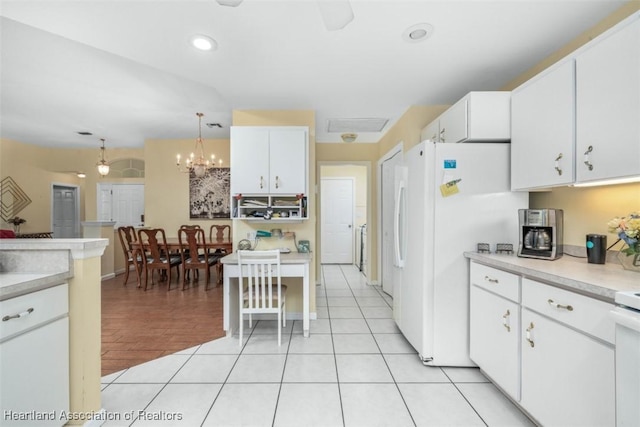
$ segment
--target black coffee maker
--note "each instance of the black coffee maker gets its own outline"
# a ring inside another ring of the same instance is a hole
[[[519,209],[519,246],[517,256],[524,257],[552,260],[562,257],[563,252],[563,211],[558,209]]]

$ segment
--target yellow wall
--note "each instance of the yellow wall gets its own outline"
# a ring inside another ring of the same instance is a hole
[[[564,244],[580,246],[585,246],[585,235],[590,233],[607,234],[607,222],[615,217],[626,216],[631,212],[640,211],[640,183],[616,185],[587,188],[571,187],[560,187],[548,192],[530,193],[530,207],[535,208],[551,208],[564,209]],[[609,246],[618,238],[611,233],[608,237]],[[614,249],[620,249],[619,245]]]
[[[176,155],[180,153],[183,160],[195,150],[195,137],[190,139],[164,140],[146,140],[144,149],[145,169],[145,226],[164,228],[167,236],[177,237],[177,231],[182,224],[198,224],[203,227],[208,235],[211,224],[231,224],[231,220],[190,220],[189,213],[189,175],[179,171],[176,165]],[[205,139],[203,143],[205,158],[215,153],[216,159],[223,159],[223,167],[229,167],[229,155],[230,151],[228,139]]]
[[[31,200],[31,203],[16,214],[28,221],[21,226],[21,232],[34,232],[51,231],[52,184],[78,186],[80,195],[80,220],[95,220],[97,216],[96,188],[99,181],[110,182],[125,182],[125,179],[100,178],[95,167],[99,153],[98,143],[95,149],[65,149],[47,148],[6,139],[0,139],[0,178],[4,178],[10,176]],[[110,161],[120,158],[143,158],[143,150],[127,149],[110,150],[107,145],[107,155]],[[85,171],[88,177],[82,179],[77,177],[73,171]],[[1,223],[1,228],[12,228],[5,223]]]

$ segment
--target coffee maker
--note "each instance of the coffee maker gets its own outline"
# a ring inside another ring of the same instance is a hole
[[[519,246],[517,254],[519,257],[523,257],[552,260],[562,257],[563,252],[563,211],[558,209],[519,209]]]

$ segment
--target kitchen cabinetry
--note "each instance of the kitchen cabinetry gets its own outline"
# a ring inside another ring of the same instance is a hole
[[[471,262],[470,275],[471,279],[470,302],[470,356],[473,361],[482,368],[485,374],[501,387],[503,391],[516,401],[520,400],[519,368],[520,335],[519,276]]]
[[[438,119],[424,128],[421,134],[421,139],[444,143],[503,141],[510,141],[510,92],[497,92],[471,92],[461,99],[440,115]],[[433,138],[437,128],[437,140]]]
[[[571,184],[575,180],[574,163],[574,107],[575,96],[574,83],[575,79],[574,60],[563,62],[557,66],[532,79],[512,92],[511,106],[512,110],[511,175],[511,190],[520,190]]]
[[[232,194],[260,194],[264,195],[275,194],[307,194],[308,176],[308,127],[271,127],[233,126],[230,131],[231,143],[231,179],[230,190]]]
[[[635,14],[513,91],[512,96],[512,168],[512,190],[527,190],[571,184],[640,176],[640,65],[640,14]]]
[[[559,425],[592,426],[615,425],[614,324],[608,314],[614,305],[471,261],[470,276],[471,289],[470,310],[470,353],[472,359],[490,379],[542,425],[549,426]]]
[[[640,21],[636,15],[634,22],[624,26],[591,46],[576,57],[576,90],[578,95],[576,102],[576,182],[586,182],[596,180],[627,177],[640,175]]]
[[[0,376],[2,380],[2,392],[0,396],[0,411],[4,426],[61,426],[67,422],[60,417],[63,411],[69,412],[69,329],[68,306],[68,284],[63,284],[22,296],[0,301],[0,314],[2,318],[0,333]],[[33,413],[33,417],[26,420],[19,419],[20,415]]]
[[[522,407],[544,426],[615,426],[615,402],[614,325],[608,314],[613,305],[569,292],[527,279],[523,279],[522,290],[522,326],[523,330],[522,351]]]

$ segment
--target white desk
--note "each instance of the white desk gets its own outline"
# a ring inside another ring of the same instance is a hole
[[[239,269],[237,255],[235,252],[222,258],[221,261],[224,266],[223,295],[223,327],[228,337],[232,336],[239,327],[239,305],[238,286],[231,286],[231,278],[236,282],[239,276]],[[309,336],[310,305],[309,298],[309,273],[311,258],[311,253],[301,253],[294,252],[281,255],[281,277],[295,277],[302,278],[303,292],[303,332],[305,337]]]

